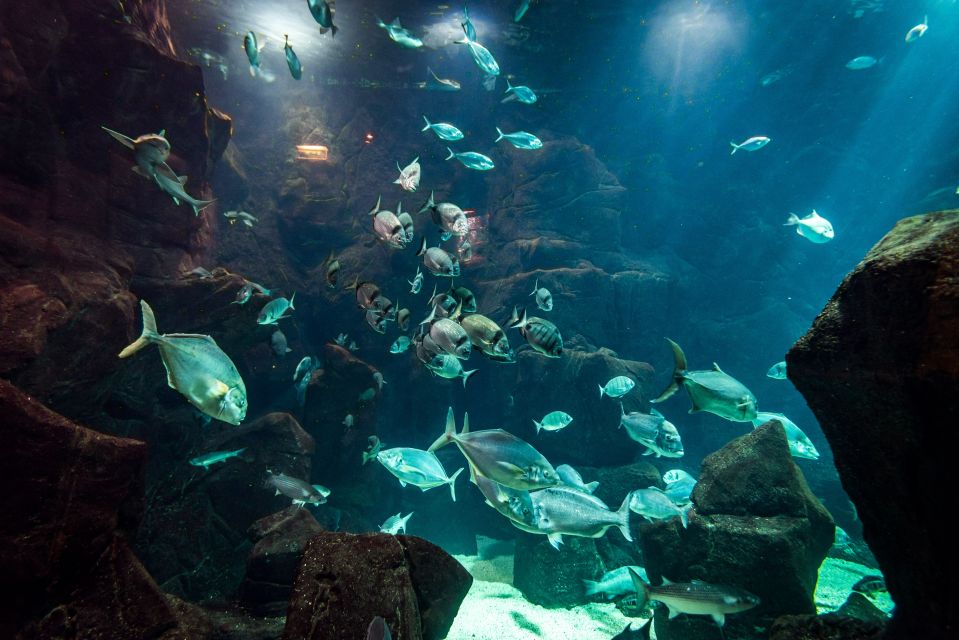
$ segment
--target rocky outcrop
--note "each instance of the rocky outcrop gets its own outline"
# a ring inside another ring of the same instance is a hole
[[[959,443],[954,425],[959,408],[959,216],[955,210],[902,219],[845,279],[806,335],[787,354],[789,377],[809,403],[829,441],[844,488],[854,502],[863,525],[863,534],[878,561],[896,607],[888,638],[953,638],[959,627],[952,577],[941,563],[954,552],[951,529],[942,525],[942,507],[955,501],[949,484],[943,481]]]
[[[640,527],[648,575],[655,583],[661,576],[675,582],[697,580],[740,587],[762,598],[759,606],[749,611],[729,616],[725,621],[729,636],[760,640],[774,619],[785,614],[815,613],[814,593],[819,568],[833,540],[834,525],[830,515],[810,491],[799,468],[791,458],[783,428],[778,422],[771,422],[731,442],[704,460],[700,477],[691,497],[695,507],[690,513],[689,528],[684,530],[676,518]],[[682,616],[669,621],[664,611],[656,612],[656,635],[663,640],[685,638],[693,640],[722,637],[716,624],[706,616]]]
[[[435,545],[416,537],[370,534],[322,533],[309,540],[297,574],[289,607],[284,635],[285,640],[328,640],[363,637],[371,619],[378,615],[383,616],[396,640],[438,640],[446,636],[461,603],[472,583],[472,577],[459,563]]]
[[[769,632],[769,640],[877,640],[883,636],[884,626],[874,622],[867,622],[831,613],[820,616],[810,615],[795,615],[783,616],[775,621]]]
[[[594,539],[566,536],[559,550],[553,548],[544,536],[523,533],[517,538],[514,556],[513,583],[531,603],[549,607],[569,607],[587,600],[582,580],[595,580],[604,573],[605,569]]]

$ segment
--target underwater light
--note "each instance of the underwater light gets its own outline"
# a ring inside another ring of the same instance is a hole
[[[328,147],[323,145],[303,144],[296,146],[298,160],[317,161],[328,161]]]

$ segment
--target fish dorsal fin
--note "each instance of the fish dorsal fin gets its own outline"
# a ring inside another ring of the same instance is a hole
[[[662,578],[662,582],[664,586],[673,584],[673,581],[670,580],[664,576]]]
[[[664,416],[656,409],[651,407],[650,410],[650,414],[664,419]]]
[[[468,413],[464,413],[463,427],[459,435],[464,435],[469,433],[469,422]]]
[[[165,137],[166,133],[166,130],[164,129],[159,130],[159,131],[157,135],[161,137]]]
[[[691,582],[691,584],[702,585],[708,584],[703,581],[698,579],[693,579],[689,582]]]
[[[713,365],[713,370],[720,373],[724,373],[720,368],[718,364],[714,362]]]
[[[389,25],[395,27],[399,28],[402,28],[402,26],[399,18],[395,17],[393,21]]]
[[[185,186],[188,180],[188,176],[183,175],[185,176],[181,176],[177,177],[178,182],[183,186]]]

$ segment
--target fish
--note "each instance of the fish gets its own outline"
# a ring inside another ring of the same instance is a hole
[[[594,481],[587,484],[583,482],[582,476],[574,468],[569,465],[564,464],[556,467],[556,471],[562,484],[588,493],[593,493],[599,485],[599,481]]]
[[[820,455],[813,443],[799,427],[783,414],[771,412],[758,412],[756,418],[751,421],[755,429],[767,422],[775,420],[781,423],[785,431],[790,452],[793,457],[814,460],[818,460]]]
[[[761,601],[758,597],[740,588],[721,585],[715,585],[696,580],[689,583],[673,583],[664,578],[664,584],[660,586],[650,586],[635,572],[629,571],[641,606],[652,599],[667,605],[670,620],[682,613],[693,615],[709,615],[721,628],[724,624],[726,615],[745,611],[758,605]]]
[[[468,34],[464,40],[456,41],[457,44],[466,44],[475,63],[486,77],[495,77],[500,74],[500,68],[496,60],[488,49],[474,40]]]
[[[373,435],[368,438],[369,447],[362,455],[363,460],[362,464],[364,465],[371,460],[376,459],[383,446],[381,441],[378,436]]]
[[[423,41],[415,36],[408,30],[403,28],[398,17],[389,24],[384,23],[381,19],[376,18],[378,26],[386,30],[391,40],[406,48],[419,48],[423,46]]]
[[[464,5],[463,13],[464,17],[461,26],[467,39],[471,40],[476,40],[476,32],[468,13],[468,8]]]
[[[886,593],[888,590],[883,576],[879,575],[866,575],[854,584],[851,589],[855,592],[861,593],[868,596],[874,596],[880,593]]]
[[[224,80],[228,79],[229,66],[226,59],[221,55],[213,51],[196,47],[187,50],[187,53],[203,62],[207,68],[212,68],[215,66],[221,73]]]
[[[374,372],[373,377],[374,381],[377,385],[378,391],[382,391],[382,387],[387,384],[381,372],[377,371],[378,372]]]
[[[163,192],[170,196],[177,206],[184,202],[188,204],[193,210],[194,214],[198,216],[200,211],[216,201],[214,200],[199,200],[189,195],[185,190],[185,185],[187,181],[187,176],[177,176],[171,172],[168,174],[162,171],[158,171],[152,175],[155,182]],[[134,166],[133,171],[142,174],[139,166]]]
[[[380,334],[385,334],[387,327],[387,320],[384,314],[376,309],[368,309],[365,314],[365,318],[369,326],[376,332]]]
[[[569,425],[574,419],[566,413],[561,411],[554,411],[549,413],[540,421],[533,420],[537,434],[542,430],[551,431],[558,431]]]
[[[498,142],[504,139],[511,143],[515,148],[533,150],[542,148],[543,144],[541,140],[534,135],[524,131],[520,131],[508,134],[504,133],[498,126],[496,130],[499,135],[493,142]]]
[[[410,294],[417,294],[421,291],[423,283],[423,275],[419,267],[417,267],[417,271],[415,276],[413,280],[407,281],[411,286]]]
[[[189,460],[189,464],[200,467],[201,466],[206,469],[215,464],[227,461],[232,458],[237,457],[245,451],[246,447],[240,449],[229,451],[215,451],[195,457]]]
[[[636,412],[625,413],[621,402],[621,415],[619,427],[625,427],[630,438],[649,449],[645,455],[654,454],[658,457],[678,458],[684,456],[684,450],[680,436],[675,426],[664,418],[659,412],[652,410],[650,414],[644,414]]]
[[[472,352],[472,344],[466,332],[457,322],[448,318],[441,318],[432,323],[429,332],[430,337],[443,351],[463,360],[468,360]]]
[[[264,486],[275,490],[275,495],[283,495],[291,499],[294,506],[301,507],[308,503],[316,505],[326,503],[331,490],[319,485],[312,485],[305,481],[282,473],[277,473],[267,470],[267,476]]]
[[[378,197],[377,203],[369,213],[373,218],[373,231],[378,240],[390,247],[396,249],[400,249],[405,248],[407,243],[405,229],[397,214],[390,211],[380,209],[381,202],[381,198]],[[401,212],[401,204],[400,202],[397,210]]]
[[[733,148],[730,154],[731,155],[735,154],[735,152],[741,149],[747,151],[752,152],[760,149],[767,145],[771,140],[770,138],[763,136],[753,136],[739,144],[731,141],[730,144]]]
[[[348,339],[348,334],[342,333],[337,336],[334,342],[340,346],[345,346]]]
[[[230,304],[238,304],[242,305],[249,301],[253,294],[255,288],[249,283],[244,283],[239,290],[238,288],[234,301]]]
[[[303,407],[305,404],[307,391],[312,378],[313,369],[312,368],[300,378],[298,383],[295,383],[295,388],[296,398],[298,406]]]
[[[399,177],[394,182],[394,184],[399,184],[402,189],[411,192],[415,192],[419,185],[421,176],[421,168],[418,157],[404,168],[400,168],[397,162],[397,168],[400,172]]]
[[[538,309],[549,312],[553,309],[553,298],[551,292],[547,289],[538,287],[538,278],[535,282],[533,290],[529,296],[534,296]]]
[[[769,368],[766,374],[767,377],[778,380],[782,380],[787,378],[787,366],[785,361],[780,361]]]
[[[663,491],[656,487],[650,487],[633,491],[627,498],[630,510],[650,521],[666,519],[675,516],[679,517],[684,528],[688,528],[688,517],[687,512],[676,506]]]
[[[499,362],[505,362],[512,363],[516,361],[515,354],[504,331],[494,322],[486,316],[479,314],[473,314],[463,318],[460,323],[470,339],[473,346],[485,356]]]
[[[399,336],[390,347],[390,353],[394,354],[398,354],[403,353],[408,350],[411,344],[410,338],[406,336]]]
[[[358,394],[358,401],[362,403],[368,402],[374,398],[376,394],[376,390],[372,388],[369,388]],[[356,343],[351,343],[351,346],[355,344]]]
[[[355,420],[354,416],[351,414],[347,414],[341,424],[342,424],[348,429],[352,428],[354,424]]]
[[[271,343],[271,348],[276,356],[281,358],[292,351],[288,346],[288,342],[286,336],[281,330],[277,329],[271,336],[270,345]]]
[[[564,486],[559,486],[531,492],[530,497],[534,505],[535,525],[540,533],[546,533],[549,543],[557,550],[562,543],[562,535],[595,538],[602,537],[610,527],[616,526],[627,541],[633,541],[629,529],[629,518],[630,496],[626,496],[620,508],[616,511],[611,511],[603,501],[590,494]]]
[[[682,506],[691,503],[690,496],[697,482],[696,478],[684,470],[678,469],[673,469],[663,473],[662,480],[666,486],[664,492],[671,501],[678,506]]]
[[[378,299],[381,295],[380,289],[375,283],[367,281],[359,281],[358,276],[349,288],[354,290],[356,303],[359,308],[365,310],[376,308]]]
[[[514,14],[514,22],[520,22],[525,15],[529,8],[531,0],[521,0]]]
[[[788,75],[790,71],[779,69],[781,70],[776,70],[765,75],[761,78],[760,83],[763,87],[767,87],[777,82]]]
[[[336,288],[338,275],[341,269],[341,265],[332,249],[325,262],[325,278],[328,288]]]
[[[443,352],[432,356],[424,365],[435,375],[448,379],[462,378],[464,389],[470,377],[478,370],[471,370],[467,371],[463,369],[460,359],[453,355]]]
[[[622,397],[632,390],[635,386],[635,382],[630,378],[626,376],[616,376],[608,381],[605,386],[598,385],[599,389],[600,397],[606,396],[612,398],[618,398]]]
[[[249,30],[245,35],[243,41],[243,48],[250,65],[250,73],[251,77],[255,77],[260,71],[260,53],[264,45],[259,43],[255,33]]]
[[[333,23],[333,18],[335,14],[335,0],[307,0],[307,4],[314,19],[320,26],[319,32],[324,35],[327,31],[331,31],[331,37],[334,37],[338,29]]]
[[[520,85],[516,86],[512,86],[508,78],[507,81],[507,89],[505,93],[509,95],[500,102],[504,103],[515,100],[524,104],[532,104],[537,101],[537,97],[534,91],[527,86]]]
[[[469,241],[464,239],[461,243],[457,250],[461,260],[467,262],[472,260],[473,254],[472,250],[472,246]]]
[[[140,303],[143,319],[143,328],[140,337],[121,351],[118,358],[128,358],[150,344],[157,344],[166,371],[168,385],[180,393],[203,414],[234,425],[240,424],[247,414],[247,394],[244,382],[231,359],[218,346],[211,336],[196,334],[158,334],[154,312],[144,299]]]
[[[910,43],[922,37],[928,29],[928,16],[924,16],[923,22],[909,29],[905,36],[905,42]]]
[[[254,223],[258,222],[258,218],[248,212],[231,210],[223,213],[224,217],[230,220],[230,224],[234,224],[238,219],[245,225],[249,227],[253,227]]]
[[[447,202],[436,203],[434,197],[434,193],[432,190],[426,203],[420,208],[419,213],[430,212],[433,222],[451,237],[454,236],[465,236],[469,231],[469,226],[465,212],[455,204]]]
[[[544,319],[536,317],[528,317],[525,310],[519,315],[515,306],[510,322],[510,328],[518,328],[523,336],[534,350],[548,357],[558,358],[562,356],[564,348],[562,337],[557,327],[552,323]]]
[[[349,345],[348,346],[349,351],[354,352],[358,350],[358,346],[355,341],[350,341]]]
[[[268,297],[272,295],[272,291],[256,283],[246,280],[244,281],[251,286],[260,294]]]
[[[402,211],[397,214],[397,219],[403,227],[405,238],[404,245],[410,244],[414,239],[414,225],[412,217],[408,212],[402,212]]]
[[[289,38],[287,34],[284,34],[285,43],[284,48],[285,55],[291,75],[294,79],[299,80],[302,76],[302,66],[297,56],[289,42]]]
[[[484,75],[482,82],[482,85],[486,91],[493,91],[495,88],[497,76],[493,75]]]
[[[184,273],[182,277],[194,276],[203,279],[208,279],[213,277],[213,274],[208,270],[202,267],[196,267],[185,274]]]
[[[476,472],[510,488],[530,490],[552,487],[560,482],[555,470],[542,454],[526,442],[501,429],[494,429],[469,432],[468,414],[464,414],[463,430],[457,434],[452,406],[448,411],[445,432],[430,446],[429,451],[434,451],[454,442]]]
[[[815,209],[811,213],[801,219],[793,213],[790,213],[787,223],[783,226],[796,226],[796,230],[797,234],[802,236],[814,243],[819,244],[828,242],[836,237],[832,224],[826,219],[819,215]]]
[[[862,70],[867,69],[877,64],[878,60],[871,56],[859,56],[846,63],[845,68],[852,70]]]
[[[409,323],[411,314],[410,310],[406,308],[399,309],[397,316],[397,323],[399,327],[402,331],[407,331],[409,327]]]
[[[384,619],[380,616],[375,616],[367,629],[366,640],[392,640],[390,631]]]
[[[633,565],[625,566],[606,572],[598,581],[583,580],[584,589],[587,596],[602,594],[608,600],[614,599],[615,597],[634,593],[635,589],[630,574],[630,570],[638,574],[644,581],[649,581],[646,572],[643,567]]]
[[[649,640],[652,623],[652,618],[650,617],[640,623],[640,626],[634,629],[631,622],[627,623],[626,627],[622,631],[611,638],[610,640]],[[632,617],[642,617],[638,611],[634,616],[632,613],[624,614]]]
[[[440,139],[447,141],[457,141],[463,139],[464,135],[460,129],[453,125],[448,123],[431,123],[424,114],[425,125],[422,131],[432,130]]]
[[[471,467],[471,480],[477,487],[485,499],[487,504],[509,520],[520,529],[533,533],[539,533],[535,526],[535,513],[529,491],[509,488],[478,473]]]
[[[289,318],[286,312],[295,310],[294,304],[295,292],[288,301],[285,297],[276,298],[270,301],[261,309],[257,318],[257,323],[261,325],[276,325],[280,319]]]
[[[416,253],[417,256],[422,256],[423,264],[432,275],[440,277],[459,277],[460,273],[460,268],[459,261],[453,256],[439,247],[431,247],[427,248],[425,236],[422,241],[420,249]]]
[[[686,390],[692,403],[690,413],[705,411],[735,422],[749,422],[757,416],[757,402],[755,396],[741,383],[724,372],[714,363],[712,371],[688,371],[684,353],[678,344],[667,338],[674,356],[673,382],[651,403],[660,403],[672,396],[681,385]]]
[[[480,171],[485,171],[493,169],[495,165],[489,157],[477,152],[469,151],[470,152],[455,153],[448,147],[449,155],[444,159],[448,160],[455,157],[459,162],[468,168]]]
[[[474,293],[466,287],[461,286],[459,287],[451,287],[449,293],[456,301],[460,308],[460,313],[455,314],[458,316],[462,313],[474,313],[478,307]]]
[[[379,527],[380,532],[396,535],[401,531],[405,536],[406,532],[406,526],[413,512],[411,512],[405,516],[401,516],[401,512],[386,519],[383,524]]]
[[[452,501],[456,502],[455,481],[464,468],[459,469],[449,477],[440,461],[432,452],[411,448],[404,447],[382,450],[377,455],[377,460],[400,481],[400,485],[404,487],[408,484],[418,487],[424,492],[433,488],[444,485],[449,485]]]
[[[104,126],[100,127],[116,140],[129,149],[133,151],[136,171],[140,175],[153,180],[158,172],[162,172],[170,176],[175,176],[174,172],[166,163],[171,151],[171,146],[165,135],[165,129],[157,133],[143,134],[134,139]]]
[[[311,373],[314,369],[313,359],[309,356],[304,356],[297,365],[293,377],[293,381],[294,383],[302,377]]]
[[[458,91],[461,89],[461,85],[457,80],[441,78],[436,75],[431,68],[427,67],[428,75],[426,86],[428,89],[442,91]]]

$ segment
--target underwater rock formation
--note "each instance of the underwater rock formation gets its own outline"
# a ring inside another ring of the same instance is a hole
[[[726,617],[727,633],[736,638],[765,639],[765,631],[779,615],[817,612],[813,596],[821,564],[834,539],[834,520],[810,491],[803,476],[790,454],[782,424],[772,421],[737,439],[704,459],[701,474],[691,497],[696,508],[690,512],[689,527],[684,530],[676,518],[640,527],[648,575],[655,581],[661,576],[675,582],[695,580],[740,587],[762,598],[759,607]],[[719,628],[708,616],[682,616],[668,621],[665,610],[658,610],[655,619],[656,636],[663,640],[682,638],[690,640],[721,638]]]
[[[514,556],[513,583],[531,603],[549,607],[559,607],[577,605],[587,600],[582,580],[595,580],[605,572],[605,566],[597,551],[597,545],[593,539],[571,536],[566,536],[559,550],[553,548],[544,536],[523,533],[517,538]],[[610,535],[620,535],[611,531]]]
[[[826,614],[821,616],[809,615],[792,615],[779,617],[770,629],[769,640],[876,640],[884,636],[884,625],[873,622],[867,622],[834,614]]]
[[[472,577],[458,562],[437,546],[420,538],[376,533],[357,535],[336,532],[316,535],[308,542],[295,580],[284,633],[285,640],[330,640],[362,636],[373,616],[383,616],[396,640],[438,640],[447,634],[461,603],[472,583]]]
[[[954,210],[902,219],[844,280],[809,331],[787,355],[789,377],[808,402],[829,441],[844,488],[854,502],[863,525],[863,535],[877,559],[896,607],[888,632],[888,638],[953,638],[959,629],[953,576],[941,563],[955,552],[951,527],[942,526],[943,506],[955,503],[950,483],[944,482],[958,446],[955,419],[959,412],[959,259],[959,216]]]

